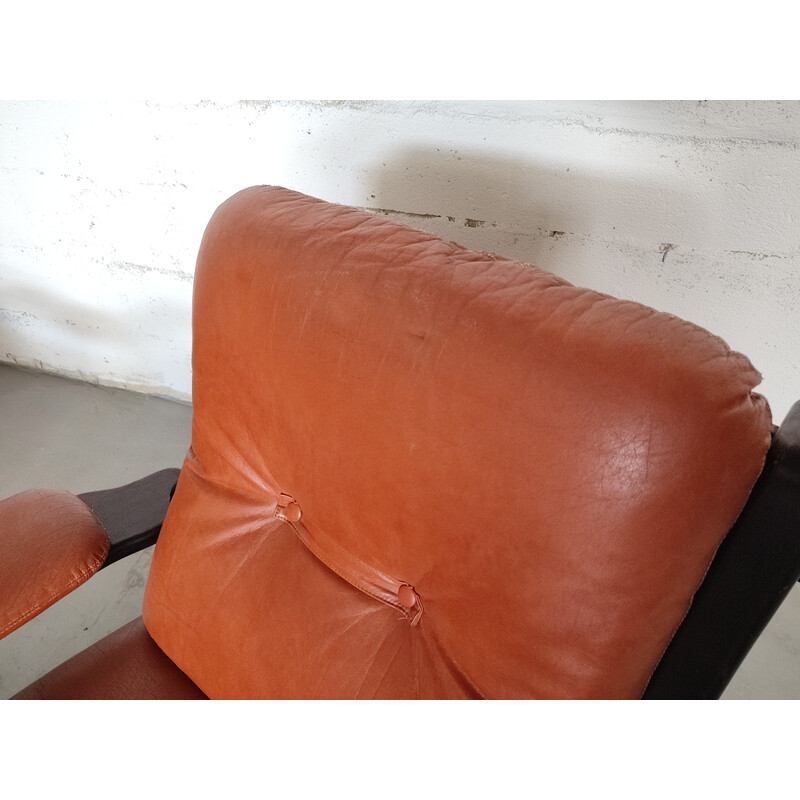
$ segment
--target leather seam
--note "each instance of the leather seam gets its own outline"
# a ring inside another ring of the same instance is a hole
[[[320,552],[320,548],[313,546],[310,542],[311,536],[305,537],[302,532],[296,524],[277,515],[276,516],[291,527],[300,541],[304,544],[309,551],[332,571],[356,589],[378,601],[401,612],[405,618],[410,617],[405,608],[399,603],[394,603],[363,586],[355,583],[353,579],[344,574],[344,570],[338,568]],[[366,569],[373,571],[369,566],[359,558],[349,553],[337,543],[333,541],[334,545],[351,557],[363,564]]]
[[[319,550],[310,543],[312,539],[311,535],[304,536],[298,525],[278,515],[276,509],[275,516],[293,529],[297,537],[306,548],[320,561],[327,567],[354,588],[380,602],[401,612],[405,619],[419,618],[421,614],[421,609],[411,617],[415,607],[408,609],[400,604],[395,604],[364,587],[356,584],[339,569],[334,566]],[[431,629],[431,635],[436,646],[449,664],[451,672],[455,672],[459,679],[470,688],[479,699],[486,699],[486,695],[476,686],[456,660],[443,645],[435,631]],[[332,542],[337,548],[356,560],[368,570],[374,571],[359,557],[351,554],[336,542]],[[397,581],[402,586],[403,582]],[[422,603],[418,598],[418,604]],[[308,530],[304,525],[304,530]]]
[[[0,631],[0,639],[12,632],[68,594],[75,588],[84,583],[96,573],[105,560],[110,546],[107,544],[102,558],[96,558],[86,568],[81,570],[79,576],[73,579],[57,591],[53,592],[45,599],[33,606],[28,608],[5,625]]]

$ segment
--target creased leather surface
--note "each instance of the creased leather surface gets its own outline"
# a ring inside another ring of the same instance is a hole
[[[761,378],[747,359],[704,330],[648,308],[577,288],[544,271],[491,255],[475,253],[382,218],[273,187],[253,187],[224,202],[207,226],[195,275],[192,444],[154,556],[145,599],[145,624],[161,647],[211,697],[638,697],[682,617],[721,539],[737,517],[763,464],[772,429],[768,405],[751,391]],[[359,587],[365,573],[347,569],[356,563],[416,592],[425,610],[412,628],[407,615]],[[296,499],[316,554],[276,512],[281,492]]]
[[[65,491],[36,488],[0,501],[0,638],[9,634],[87,580],[101,567],[108,553],[109,541],[106,532],[92,512],[77,496]]]

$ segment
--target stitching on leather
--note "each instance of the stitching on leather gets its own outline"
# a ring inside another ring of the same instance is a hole
[[[423,608],[421,599],[415,588],[411,587],[417,599],[415,606],[407,608],[398,602],[394,603],[362,586],[357,584],[338,567],[331,563],[327,555],[321,552],[315,540],[306,526],[301,529],[299,525],[280,515],[279,511],[281,507],[276,505],[274,516],[289,526],[303,545],[323,564],[357,590],[376,600],[397,610],[410,622],[412,627],[418,624],[423,614]],[[436,647],[442,656],[445,667],[461,686],[470,690],[480,699],[486,699],[485,695],[471,680],[461,666],[445,647],[434,630],[430,628],[430,634]],[[348,557],[356,561],[372,574],[382,574],[367,564],[359,557],[351,553],[334,540],[330,540],[331,544]],[[411,585],[386,576],[390,580],[400,585]],[[298,502],[290,495],[285,495],[292,502]],[[278,491],[278,496],[286,494]]]
[[[319,552],[319,548],[312,547],[302,533],[296,524],[277,515],[276,516],[292,528],[300,541],[317,558],[336,574],[356,589],[378,601],[383,603],[399,611],[407,618],[410,617],[406,609],[399,602],[396,604],[370,590],[369,588],[355,583],[352,578],[345,574],[345,571],[331,563],[329,559]],[[368,569],[372,569],[356,556],[351,556],[364,565]],[[337,543],[333,542],[338,548],[349,555],[349,552],[345,550]]]
[[[276,506],[274,516],[291,527],[298,538],[310,552],[330,569],[356,589],[378,601],[393,608],[398,611],[415,626],[419,621],[422,612],[420,600],[417,604],[419,608],[413,607],[409,609],[402,605],[399,600],[395,602],[374,592],[368,586],[364,586],[362,581],[355,582],[354,578],[347,574],[347,570],[332,562],[329,556],[319,544],[306,526],[301,527],[296,523],[287,519],[279,513],[280,506]],[[367,574],[367,581],[370,576],[381,576],[378,580],[386,580],[400,586],[405,582],[384,575],[357,556],[351,553],[334,540],[330,540],[330,544],[344,554],[345,559],[350,559],[361,565]],[[395,586],[386,589],[387,594],[395,592]],[[297,501],[290,495],[286,495],[292,503]],[[278,492],[279,496],[286,493]]]
[[[85,568],[78,566],[79,575],[68,583],[35,605],[28,608],[8,622],[0,631],[0,638],[4,637],[67,595],[75,588],[90,579],[103,565],[110,550],[110,542],[107,531],[92,508],[76,495],[70,495],[78,500],[83,510],[89,513],[93,521],[104,535],[103,549],[101,554],[92,558],[87,564]]]
[[[55,592],[51,593],[47,598],[18,615],[4,626],[0,631],[0,639],[10,633],[68,594],[74,588],[84,583],[96,573],[105,560],[109,549],[106,545],[104,556],[100,559],[96,558],[88,565],[88,569],[81,569],[79,576],[75,578]]]
[[[364,567],[367,572],[372,573],[378,573],[378,571],[365,562],[358,556],[347,550],[335,540],[330,540],[331,544],[336,548],[344,553],[346,557],[352,558]],[[388,579],[398,584],[398,586],[403,585],[404,582],[391,578],[387,576]],[[398,603],[398,608],[403,609],[405,607]],[[309,530],[309,538],[313,539]]]
[[[292,528],[300,541],[317,558],[336,574],[356,589],[376,600],[400,611],[406,619],[411,621],[411,627],[416,626],[422,616],[423,611],[421,599],[415,589],[412,588],[417,598],[417,605],[408,609],[398,602],[396,605],[372,592],[367,588],[357,585],[337,567],[310,545],[296,524],[279,516],[276,509],[275,516]],[[461,666],[444,646],[432,628],[430,634],[437,648],[443,656],[444,664],[448,670],[463,687],[468,687],[479,699],[486,699],[485,695],[471,680]],[[364,565],[369,570],[376,572],[358,557],[351,554],[336,542],[331,542],[338,548]],[[401,586],[403,582],[397,581]]]
[[[366,563],[358,556],[351,553],[334,540],[330,540],[331,544],[343,552],[345,556],[353,559],[357,561],[369,572],[376,572],[376,570]],[[278,505],[275,511],[275,516],[293,527],[296,533],[303,543],[306,544],[304,536],[297,524],[287,519],[279,513],[280,506]],[[293,502],[299,504],[292,496],[281,492],[278,496],[289,498],[289,503]],[[303,526],[308,533],[308,538],[314,540],[307,527]],[[333,570],[339,572],[330,565]],[[403,582],[397,581],[398,585]]]

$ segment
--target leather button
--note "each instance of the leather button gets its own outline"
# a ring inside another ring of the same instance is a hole
[[[300,507],[296,502],[292,501],[283,509],[283,515],[288,522],[299,522],[302,516],[302,511]]]
[[[398,599],[403,606],[407,608],[411,608],[415,606],[417,601],[416,595],[413,588],[408,585],[402,585],[398,590]]]

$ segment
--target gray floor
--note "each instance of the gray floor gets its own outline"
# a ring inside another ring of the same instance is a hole
[[[77,493],[122,485],[165,467],[180,466],[190,441],[191,406],[116,389],[108,389],[0,364],[0,498],[37,486],[64,488]],[[152,553],[151,549],[106,567],[79,589],[0,642],[0,697],[6,698],[75,653],[140,614],[146,576]],[[725,699],[800,699],[800,591],[796,587],[757,643],[725,693]]]
[[[123,485],[164,467],[180,467],[190,442],[191,406],[117,389],[108,389],[0,364],[0,498],[37,486],[63,488],[77,493]],[[0,642],[0,697],[9,697],[48,670],[141,613],[144,586],[152,552],[151,548],[102,569],[88,582]]]

